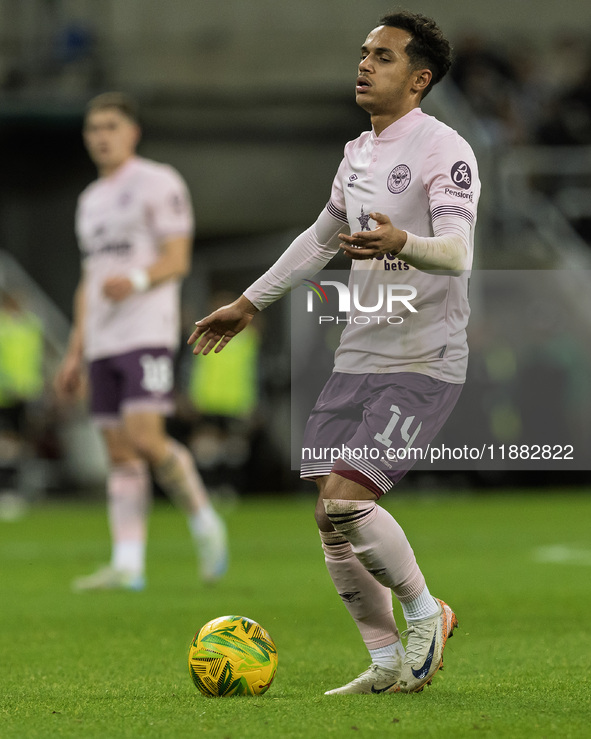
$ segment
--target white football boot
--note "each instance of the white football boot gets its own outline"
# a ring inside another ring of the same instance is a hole
[[[341,687],[324,692],[326,695],[367,694],[378,694],[387,692],[396,685],[401,674],[402,662],[402,657],[396,657],[398,663],[394,662],[394,669],[389,669],[377,664],[373,664],[365,671],[352,681]]]
[[[430,684],[433,676],[443,665],[443,651],[448,638],[452,636],[454,630],[459,625],[456,616],[450,607],[440,599],[434,598],[439,606],[438,614],[425,619],[410,622],[410,627],[401,635],[408,637],[405,656],[398,684],[391,692],[420,692],[424,686]]]
[[[140,591],[145,588],[145,578],[141,575],[134,574],[126,571],[117,570],[110,566],[107,566],[100,569],[91,575],[80,577],[74,580],[72,584],[72,589],[77,592],[97,590],[119,590]]]

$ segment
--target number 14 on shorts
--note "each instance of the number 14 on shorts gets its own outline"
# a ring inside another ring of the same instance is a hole
[[[391,436],[397,427],[401,417],[401,413],[400,408],[396,405],[391,405],[390,408],[392,415],[383,432],[375,434],[374,439],[378,442],[389,448],[393,445]],[[415,419],[415,415],[408,416],[404,419],[400,428],[400,434],[404,442],[407,442],[405,450],[410,448],[417,437],[422,426],[422,421],[418,423],[411,436],[411,427]]]

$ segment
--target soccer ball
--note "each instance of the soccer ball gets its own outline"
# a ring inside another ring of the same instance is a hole
[[[241,695],[260,695],[266,692],[273,680],[276,672],[278,660],[276,647],[268,632],[256,622],[246,617],[231,615],[217,618],[205,624],[195,636],[189,650],[189,671],[195,686],[206,696],[215,697]]]

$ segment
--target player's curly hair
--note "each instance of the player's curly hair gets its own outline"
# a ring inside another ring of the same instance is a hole
[[[380,25],[393,27],[407,31],[412,37],[405,50],[409,58],[412,69],[428,68],[432,73],[432,80],[425,90],[422,97],[424,98],[432,88],[436,84],[443,78],[450,68],[452,60],[452,51],[451,46],[434,20],[423,15],[404,10],[388,14],[381,18]]]
[[[135,123],[139,122],[138,106],[134,98],[122,92],[106,92],[93,97],[86,105],[85,117],[87,118],[91,113],[111,108],[115,109]]]

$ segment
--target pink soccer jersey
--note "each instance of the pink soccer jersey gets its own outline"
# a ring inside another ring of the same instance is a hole
[[[386,214],[396,227],[418,236],[433,237],[439,219],[459,219],[469,225],[469,252],[464,271],[461,275],[435,274],[416,269],[401,259],[388,257],[352,262],[352,280],[363,276],[358,303],[365,307],[375,305],[379,286],[390,283],[413,286],[417,291],[412,303],[417,312],[410,312],[403,302],[394,303],[394,314],[398,313],[403,320],[398,324],[379,322],[362,310],[351,308],[351,323],[345,326],[335,357],[335,371],[353,373],[417,372],[448,382],[460,383],[465,380],[468,352],[465,330],[469,314],[467,292],[468,278],[472,260],[477,205],[480,192],[477,164],[470,146],[452,129],[417,108],[389,126],[378,136],[370,130],[346,145],[344,158],[336,175],[327,209],[336,218],[348,224],[351,233],[375,228],[377,224],[368,217],[370,212]]]
[[[111,176],[100,178],[87,187],[79,198],[76,219],[76,231],[82,256],[86,290],[85,331],[85,355],[89,361],[142,348],[177,348],[179,332],[179,281],[167,281],[142,293],[136,293],[121,302],[114,302],[103,296],[102,287],[108,277],[125,275],[135,268],[147,268],[158,259],[160,244],[172,237],[191,234],[193,229],[193,214],[187,187],[178,172],[169,166],[134,156]]]

